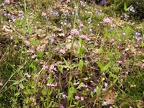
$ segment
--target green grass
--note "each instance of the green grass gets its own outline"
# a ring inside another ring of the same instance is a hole
[[[111,6],[89,5],[81,1],[72,1],[68,3],[65,1],[61,2],[58,0],[53,1],[49,0],[39,0],[31,1],[26,0],[18,2],[8,3],[0,7],[0,87],[0,108],[31,108],[99,108],[143,108],[144,98],[144,54],[144,29],[143,31],[144,23],[139,20],[135,20],[134,18],[121,20],[120,16],[125,13],[112,10],[118,5],[112,4]],[[106,19],[109,22],[105,22]]]

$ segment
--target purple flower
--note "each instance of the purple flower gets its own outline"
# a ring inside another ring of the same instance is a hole
[[[63,105],[59,107],[61,108],[66,108],[63,106]]]
[[[125,13],[124,14],[124,18],[129,18],[129,15]]]
[[[106,0],[101,0],[100,4],[103,5],[105,5],[106,4]]]
[[[4,13],[5,18],[7,15],[7,13]]]
[[[104,106],[108,106],[107,102],[105,101],[103,102]]]
[[[56,16],[59,16],[59,14],[57,11],[55,12],[52,13]]]
[[[93,92],[96,93],[97,91],[97,89],[94,89]]]
[[[1,6],[5,6],[5,3],[1,3],[0,7]]]
[[[130,9],[131,12],[135,13],[135,12],[133,5]]]
[[[17,20],[13,17],[11,18],[12,22],[15,22]]]
[[[136,36],[140,36],[142,34],[138,32],[135,33]]]
[[[140,2],[136,2],[137,6],[139,3]]]
[[[142,37],[138,37],[140,38],[137,38],[137,42],[140,42],[142,39]]]
[[[49,38],[49,39],[52,45],[53,42],[54,44],[54,39],[51,35]]]
[[[105,88],[108,88],[108,83],[105,82],[104,84]]]
[[[122,33],[124,37],[125,35],[126,37],[126,33]]]
[[[64,94],[62,94],[62,98],[65,99],[66,99],[66,95]]]
[[[10,40],[13,40],[13,36],[12,37],[11,35]]]

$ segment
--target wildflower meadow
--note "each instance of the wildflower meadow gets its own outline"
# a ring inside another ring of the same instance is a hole
[[[0,0],[0,108],[144,108],[144,10],[144,0]]]

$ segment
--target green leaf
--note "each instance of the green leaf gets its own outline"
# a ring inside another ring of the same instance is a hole
[[[44,87],[42,91],[42,95],[46,95],[47,94],[47,90],[45,86]]]
[[[102,62],[98,61],[98,65],[100,68],[102,72],[104,66],[103,66]]]
[[[69,69],[71,69],[71,68],[67,61],[63,58],[64,60],[64,62]]]
[[[31,88],[30,90],[28,86],[26,86],[26,89],[25,94],[32,94]]]
[[[17,81],[16,81],[12,84],[15,85],[17,85],[21,82]]]
[[[100,96],[101,92],[101,90],[99,86],[96,87],[97,92],[96,93],[98,98]]]
[[[37,54],[37,56],[41,58],[42,56],[43,58],[44,52],[42,51],[38,51]]]
[[[81,56],[85,50],[83,47],[78,47],[78,48],[77,52],[79,56]]]
[[[73,97],[73,95],[76,91],[74,87],[70,87],[72,88],[69,88],[68,93],[68,98],[67,96],[68,100],[71,100]]]
[[[25,88],[22,83],[18,85],[20,86],[19,87],[22,89],[24,89]]]
[[[82,87],[83,83],[82,81],[76,89],[80,89]]]
[[[103,71],[109,70],[107,69],[111,66],[111,62],[109,62],[105,67],[104,65]]]
[[[132,5],[128,7],[127,6],[126,1],[124,4],[124,11],[129,11],[129,9],[130,9]]]
[[[128,9],[125,1],[124,6],[124,11],[128,11]]]
[[[13,95],[18,96],[20,95],[20,92],[18,92]]]
[[[81,45],[85,45],[85,40],[81,39],[80,38],[80,43]]]
[[[90,94],[92,98],[94,95],[94,94],[91,90]]]

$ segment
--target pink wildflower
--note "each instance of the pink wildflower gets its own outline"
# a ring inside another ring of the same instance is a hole
[[[103,21],[105,23],[110,23],[112,21],[108,18],[104,18]]]
[[[37,55],[35,54],[31,56],[32,59],[36,58]]]
[[[89,40],[89,37],[88,39],[86,35],[81,35],[80,38],[84,40]]]
[[[78,100],[84,100],[84,98],[83,97],[75,96],[75,99]]]
[[[46,16],[46,13],[44,12],[42,12],[41,16]]]
[[[49,69],[50,71],[54,71],[52,70],[56,71],[56,67],[55,69],[54,65],[51,65]]]
[[[34,53],[34,50],[32,49],[27,50],[28,53]]]
[[[72,29],[71,31],[71,35],[78,35],[79,33],[80,32],[76,29]]]
[[[81,100],[84,100],[83,96],[82,98],[81,96]]]
[[[66,0],[67,3],[71,2],[69,1],[71,0]]]
[[[42,70],[47,70],[48,68],[48,66],[44,65],[43,64]]]
[[[5,0],[4,2],[8,4],[10,3],[10,0]]]
[[[59,52],[62,54],[65,54],[65,50],[61,49],[60,50]]]
[[[83,27],[84,26],[83,23],[80,23],[80,27]]]
[[[84,84],[83,83],[82,87],[87,88],[88,86]]]
[[[62,94],[62,98],[65,99],[66,99],[67,96],[64,94]]]
[[[38,60],[36,57],[35,61],[37,62]]]
[[[47,86],[52,87],[56,87],[57,86],[57,82],[56,84],[48,83]]]
[[[37,51],[43,52],[42,51],[44,50],[44,46],[39,46],[37,47]]]
[[[79,96],[75,96],[75,99],[78,100],[81,98]]]

